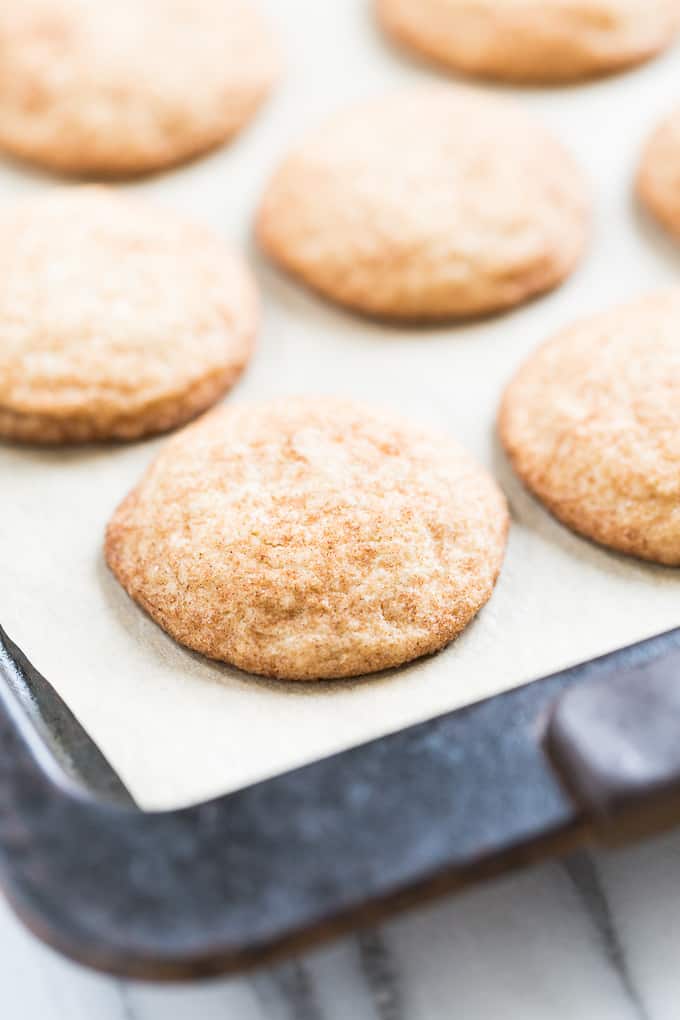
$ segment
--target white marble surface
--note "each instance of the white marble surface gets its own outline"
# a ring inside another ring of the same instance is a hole
[[[186,985],[156,986],[124,982],[88,972],[62,959],[27,934],[0,900],[0,1016],[11,1020],[469,1020],[676,1020],[680,1015],[680,831],[622,851],[575,856],[563,862],[548,863],[392,921],[380,930],[340,941],[301,959],[243,977]]]

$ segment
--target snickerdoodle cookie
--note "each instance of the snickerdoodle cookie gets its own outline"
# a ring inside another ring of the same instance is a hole
[[[572,271],[584,248],[588,222],[587,190],[580,172],[561,145],[517,105],[463,86],[424,86],[357,105],[337,115],[289,154],[268,186],[259,211],[257,231],[261,246],[283,267],[331,299],[370,315],[407,320],[434,320],[481,314],[508,307],[555,286]]]
[[[667,230],[680,238],[680,107],[657,127],[646,144],[638,171],[637,182],[638,197],[646,207]]]
[[[397,40],[422,55],[464,73],[516,81],[567,81],[615,71],[641,62],[651,57],[670,43],[680,24],[680,3],[676,0],[376,0],[379,18],[387,31]]]
[[[307,680],[357,675],[391,667],[438,649],[458,635],[490,597],[502,561],[508,521],[504,498],[491,478],[452,439],[358,404],[340,399],[295,398],[260,404],[245,404],[216,410],[171,439],[141,482],[114,513],[105,538],[108,563],[126,590],[176,640],[202,653],[254,673],[281,678]]]
[[[110,438],[129,439],[179,425],[214,402],[235,381],[251,354],[257,316],[257,298],[249,270],[211,232],[168,212],[123,199],[105,189],[83,187],[43,193],[0,208],[0,435],[20,440],[55,443]]]
[[[671,565],[680,565],[680,289],[658,292],[575,325],[538,349],[524,364],[506,390],[500,412],[499,427],[501,439],[520,478],[564,524],[594,540],[633,555]]]
[[[185,160],[221,143],[238,131],[251,117],[273,83],[278,62],[270,33],[249,0],[117,0],[113,3],[84,0],[25,0],[0,4],[0,146],[14,155],[69,174],[123,175],[146,172]]]

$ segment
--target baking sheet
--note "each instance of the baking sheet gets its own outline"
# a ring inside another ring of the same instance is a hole
[[[368,0],[320,3],[316,0],[271,0],[263,5],[279,32],[287,70],[274,97],[251,128],[227,150],[171,173],[121,187],[190,213],[249,251],[262,289],[264,312],[259,349],[250,370],[228,401],[305,392],[339,393],[392,405],[415,418],[451,430],[494,472],[510,499],[513,524],[506,563],[495,596],[464,635],[444,652],[396,671],[355,681],[297,685],[268,682],[207,661],[177,646],[126,597],[104,566],[101,547],[105,521],[165,440],[123,446],[54,450],[0,446],[0,622],[67,701],[144,807],[171,807],[231,789],[511,687],[532,678],[680,623],[680,571],[643,564],[602,550],[564,530],[524,492],[507,467],[494,439],[493,421],[501,387],[530,349],[565,323],[679,276],[680,254],[632,207],[631,180],[642,140],[661,114],[679,100],[680,50],[626,75],[582,86],[547,90],[509,90],[484,85],[490,91],[513,91],[571,147],[591,176],[596,207],[591,250],[580,270],[562,289],[513,313],[461,327],[417,329],[379,326],[334,309],[285,280],[260,260],[250,241],[251,216],[269,171],[290,142],[343,103],[437,74],[398,54],[375,30]],[[50,177],[0,165],[0,198],[50,186]]]

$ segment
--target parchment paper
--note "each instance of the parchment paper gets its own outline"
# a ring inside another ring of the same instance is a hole
[[[223,792],[431,716],[680,623],[680,571],[651,566],[601,550],[559,526],[515,481],[494,440],[493,422],[500,389],[524,355],[563,324],[644,290],[674,281],[680,271],[680,254],[634,211],[630,182],[644,135],[679,96],[680,53],[671,53],[635,72],[593,84],[550,90],[515,90],[519,101],[534,109],[576,153],[592,179],[596,208],[591,253],[576,275],[557,292],[511,314],[465,326],[430,329],[383,328],[330,307],[279,276],[259,259],[249,240],[252,213],[266,177],[287,144],[344,102],[436,74],[397,54],[373,27],[369,1],[272,0],[265,6],[279,31],[287,67],[279,88],[254,125],[232,146],[189,167],[124,187],[188,212],[250,251],[263,294],[264,315],[259,349],[252,367],[228,400],[307,392],[340,393],[380,402],[452,431],[495,473],[511,501],[513,525],[505,567],[494,597],[467,632],[443,653],[391,673],[352,682],[294,685],[270,683],[209,662],[177,646],[131,602],[108,573],[100,549],[107,516],[140,475],[164,439],[131,445],[51,451],[0,445],[0,621],[64,697],[145,807],[165,807]],[[0,197],[50,186],[49,177],[7,165],[0,167]]]

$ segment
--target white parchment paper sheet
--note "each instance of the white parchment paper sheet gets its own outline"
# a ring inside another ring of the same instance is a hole
[[[511,501],[513,525],[506,564],[495,596],[468,631],[443,653],[389,674],[354,682],[286,686],[263,681],[207,661],[180,648],[134,606],[105,569],[101,549],[104,525],[113,508],[138,478],[164,439],[134,445],[49,451],[0,445],[0,622],[62,694],[139,799],[148,807],[170,806],[226,791],[455,707],[680,623],[680,571],[650,566],[603,551],[563,529],[520,488],[498,450],[492,427],[501,386],[528,352],[562,325],[654,286],[673,282],[680,273],[680,253],[638,214],[632,202],[631,180],[642,140],[661,114],[680,98],[680,52],[671,53],[630,74],[578,87],[513,91],[575,151],[591,178],[596,206],[591,251],[576,275],[559,291],[509,315],[459,327],[427,329],[386,328],[346,314],[309,295],[265,265],[251,247],[250,224],[259,193],[276,160],[289,143],[343,103],[437,74],[395,52],[373,26],[369,1],[270,0],[265,5],[280,35],[287,70],[278,90],[252,127],[230,147],[188,167],[123,187],[193,215],[250,252],[262,291],[264,311],[259,349],[249,372],[228,400],[306,392],[341,393],[386,404],[454,432],[496,475]],[[0,198],[52,185],[48,177],[6,164],[0,167]]]

